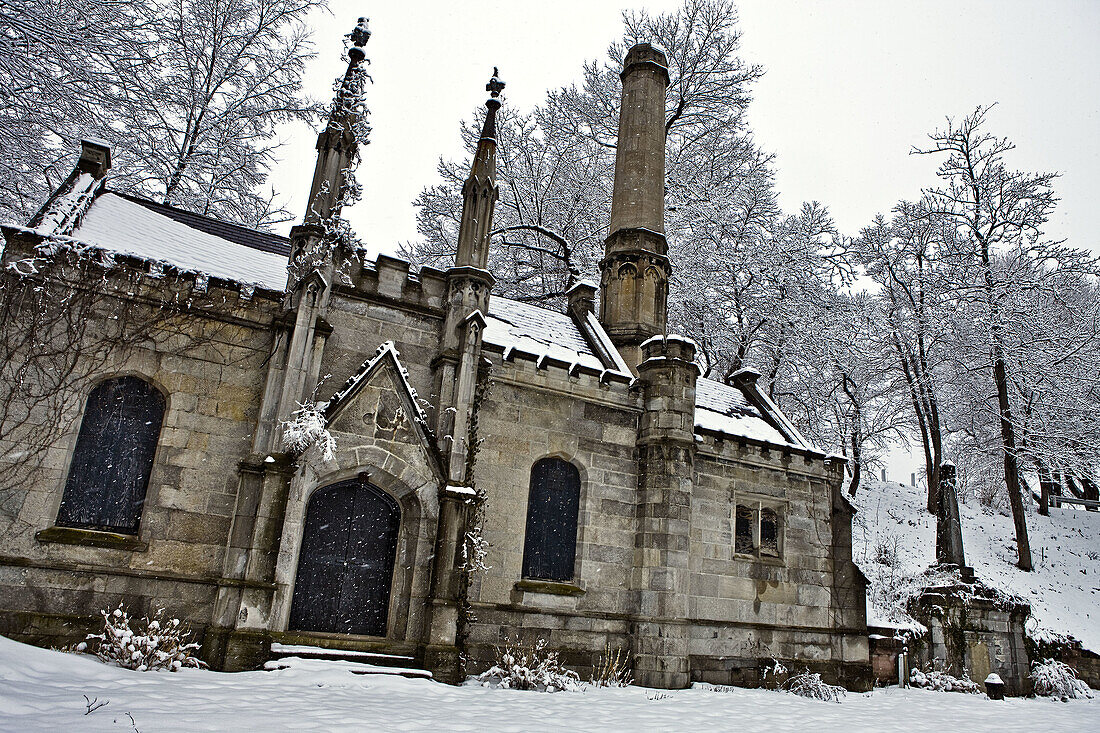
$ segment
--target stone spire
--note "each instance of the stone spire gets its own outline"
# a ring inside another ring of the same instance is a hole
[[[652,336],[664,333],[666,327],[668,282],[671,270],[664,231],[665,149],[665,101],[669,77],[665,53],[648,43],[638,43],[627,52],[620,77],[623,85],[609,237],[605,240],[605,257],[601,262],[601,321],[628,363],[635,368],[641,359],[640,345]]]
[[[347,51],[348,67],[337,90],[325,130],[319,135],[317,145],[318,154],[304,222],[308,224],[318,224],[338,214],[343,201],[342,190],[346,184],[344,172],[352,168],[357,160],[359,143],[366,143],[365,136],[369,129],[365,122],[366,109],[363,104],[364,85],[368,76],[363,67],[366,56],[363,48],[371,36],[367,18],[361,17],[352,32],[346,36],[353,42]]]
[[[500,94],[506,84],[500,80],[498,68],[494,67],[492,77],[485,87],[491,96],[485,102],[487,111],[483,127],[469,175],[463,186],[463,211],[461,220],[455,266],[485,269],[487,264],[489,242],[493,213],[498,196],[498,188],[496,182],[496,114],[501,105]]]

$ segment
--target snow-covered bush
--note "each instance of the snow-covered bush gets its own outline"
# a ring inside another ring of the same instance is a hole
[[[185,642],[189,632],[177,618],[164,619],[164,609],[158,609],[152,615],[142,618],[137,628],[131,628],[130,617],[121,603],[114,611],[100,611],[104,621],[104,633],[88,635],[85,642],[77,645],[77,651],[90,651],[104,661],[125,668],[140,671],[165,669],[176,672],[183,667],[206,667],[206,664],[192,654],[200,647],[197,643]]]
[[[1077,678],[1075,670],[1063,662],[1052,659],[1046,659],[1041,662],[1034,663],[1029,676],[1034,684],[1035,695],[1058,698],[1065,700],[1093,696],[1086,683]]]
[[[830,702],[838,702],[846,694],[846,690],[842,687],[830,685],[824,682],[819,674],[807,672],[794,675],[787,679],[782,688],[791,693],[806,698]]]
[[[899,556],[900,538],[896,535],[891,535],[880,536],[874,543],[872,561],[890,568],[899,567]]]
[[[590,682],[597,687],[628,687],[633,681],[630,674],[627,655],[623,653],[621,649],[616,649],[612,651],[610,643],[606,644],[605,651],[601,656]]]
[[[315,444],[319,446],[324,460],[332,460],[336,447],[335,440],[329,432],[323,410],[312,401],[299,404],[299,409],[293,413],[291,419],[282,423],[282,442],[284,450],[300,453]]]
[[[937,691],[958,692],[972,694],[981,694],[983,691],[980,685],[964,674],[963,678],[958,678],[943,671],[932,669],[925,671],[913,668],[910,675],[910,684],[914,687]]]
[[[514,642],[506,642],[503,648],[498,648],[496,664],[476,678],[484,685],[495,685],[503,688],[552,692],[576,689],[580,682],[578,674],[563,667],[559,661],[557,652],[546,651],[547,641],[540,638],[533,648],[524,649]]]

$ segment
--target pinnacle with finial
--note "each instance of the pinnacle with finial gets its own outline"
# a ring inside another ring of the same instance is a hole
[[[369,40],[371,35],[368,24],[370,19],[365,17],[360,17],[356,26],[348,36],[356,47],[364,47]]]
[[[492,99],[497,99],[504,88],[505,84],[499,77],[499,72],[498,67],[494,67],[492,77],[486,86],[486,91],[490,92]]]

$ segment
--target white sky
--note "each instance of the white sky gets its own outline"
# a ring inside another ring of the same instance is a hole
[[[793,212],[805,199],[825,202],[843,232],[854,235],[880,211],[934,183],[934,158],[907,154],[949,115],[960,118],[979,104],[997,102],[988,129],[1013,140],[1019,147],[1008,162],[1021,169],[1061,171],[1056,187],[1062,200],[1049,232],[1100,252],[1100,142],[1100,3],[1095,0],[910,0],[904,3],[869,0],[742,0],[743,57],[768,69],[749,109],[751,125],[764,148],[776,154],[781,204]],[[563,0],[536,2],[480,0],[371,3],[331,0],[332,15],[314,18],[317,57],[307,69],[309,92],[327,100],[333,78],[342,72],[340,40],[361,13],[370,17],[373,36],[367,48],[374,83],[368,93],[374,132],[359,172],[366,196],[347,216],[373,253],[394,251],[400,242],[416,238],[413,200],[422,187],[435,181],[438,156],[460,156],[459,123],[484,101],[484,86],[494,64],[502,69],[508,103],[526,109],[541,101],[547,89],[577,81],[584,59],[605,57],[606,45],[620,35],[620,9],[645,7],[654,12],[677,8],[679,0],[631,3],[626,0]],[[313,166],[315,134],[302,124],[284,129],[285,146],[271,182],[297,212],[303,211]]]
[[[1047,231],[1100,254],[1100,142],[1100,2],[1093,0],[913,0],[741,0],[744,59],[767,68],[749,109],[750,122],[762,147],[775,153],[781,205],[793,212],[806,199],[826,203],[842,233],[852,235],[902,198],[916,199],[922,186],[935,185],[935,159],[908,153],[949,116],[959,119],[980,104],[997,103],[987,129],[1014,141],[1018,148],[1007,161],[1013,168],[1061,172],[1055,188],[1063,199]],[[333,79],[342,72],[341,38],[363,13],[371,19],[372,38],[367,47],[374,83],[367,92],[374,131],[357,176],[366,189],[363,201],[345,213],[373,255],[416,238],[414,199],[423,186],[437,182],[436,160],[462,155],[459,124],[482,104],[491,67],[500,66],[507,104],[528,108],[543,100],[546,90],[577,81],[584,59],[604,58],[607,44],[620,36],[622,8],[674,9],[680,0],[555,0],[537,3],[517,0],[421,0],[375,3],[329,0],[334,14],[313,19],[318,56],[307,70],[309,92],[328,100]],[[300,124],[284,130],[283,159],[270,180],[295,213],[303,211],[313,169],[315,134]],[[916,462],[897,453],[890,460],[890,478],[906,481]]]

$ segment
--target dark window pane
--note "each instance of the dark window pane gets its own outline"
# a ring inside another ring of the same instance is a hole
[[[764,508],[761,512],[761,554],[774,557],[779,557],[779,522],[777,513],[773,509]]]
[[[156,388],[136,377],[123,377],[102,382],[89,395],[57,520],[57,525],[137,534],[144,500],[164,413],[165,399]]]
[[[749,506],[739,505],[736,507],[735,520],[735,552],[743,554],[755,554],[755,547],[753,537],[753,511]]]
[[[529,578],[561,581],[572,580],[574,571],[580,487],[579,472],[575,466],[559,458],[547,458],[539,461],[532,467],[524,550],[523,576]]]
[[[292,603],[290,626],[294,630],[382,636],[387,634],[388,609],[400,520],[400,511],[397,504],[388,494],[357,478],[317,490],[309,500]]]

